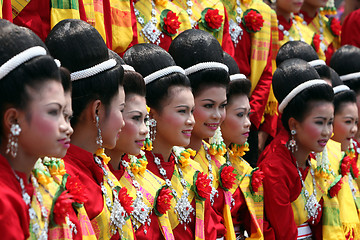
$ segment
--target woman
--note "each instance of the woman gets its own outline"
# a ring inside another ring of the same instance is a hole
[[[157,216],[153,207],[156,203],[156,197],[157,193],[166,193],[161,189],[165,182],[147,169],[147,160],[144,152],[140,150],[145,147],[144,146],[149,131],[147,127],[148,121],[148,115],[145,96],[146,92],[144,78],[130,66],[126,64],[117,54],[111,51],[111,56],[123,65],[124,73],[125,107],[123,113],[125,125],[120,134],[114,149],[106,150],[112,160],[108,165],[111,170],[117,178],[122,186],[126,186],[130,195],[135,199],[133,205],[134,210],[131,216],[135,231],[136,239],[172,239],[173,235],[167,213],[162,213],[162,216]],[[139,155],[141,158],[134,157]]]
[[[47,55],[47,49],[41,40],[30,30],[16,26],[5,20],[0,20],[0,51],[2,57],[0,61],[1,108],[2,124],[1,133],[2,137],[0,162],[1,166],[0,184],[1,188],[1,198],[0,203],[2,211],[0,217],[2,237],[6,239],[26,239],[30,237],[29,226],[42,224],[43,219],[32,218],[34,210],[30,203],[31,198],[38,194],[29,182],[30,174],[37,159],[46,156],[64,156],[69,146],[65,144],[72,132],[71,127],[67,124],[63,114],[66,103],[60,77],[60,72],[53,58]],[[47,236],[47,228],[30,228],[31,233],[37,237]],[[49,217],[49,212],[43,214],[45,219]]]
[[[227,54],[223,54],[225,63],[229,68],[230,78],[230,82],[227,95],[226,117],[221,125],[221,130],[224,141],[227,147],[226,160],[228,165],[234,167],[238,174],[238,178],[242,180],[228,191],[230,191],[234,200],[234,204],[231,209],[232,219],[237,237],[244,237],[244,229],[250,235],[252,239],[262,239],[263,204],[262,182],[262,173],[253,169],[242,157],[249,148],[247,141],[251,124],[250,119],[251,110],[248,97],[251,89],[251,83],[244,75],[240,73],[235,60]],[[225,173],[223,167],[222,172]]]
[[[279,110],[284,128],[264,151],[259,168],[263,171],[265,176],[263,181],[264,189],[264,204],[266,220],[264,224],[264,235],[266,239],[298,239],[301,235],[316,238],[316,227],[322,227],[319,223],[322,213],[322,195],[324,191],[320,191],[316,182],[321,183],[321,179],[315,178],[314,169],[309,157],[311,152],[322,152],[332,133],[333,113],[334,109],[332,104],[333,94],[331,87],[324,81],[319,79],[317,72],[305,61],[298,59],[289,59],[280,64],[274,75],[273,83],[275,95],[279,103]]]
[[[229,81],[228,67],[223,62],[223,51],[220,45],[213,36],[203,31],[192,29],[181,33],[171,44],[169,51],[178,65],[184,68],[187,76],[189,77],[195,102],[194,116],[195,120],[194,128],[191,135],[189,147],[197,151],[194,161],[198,162],[201,166],[203,171],[208,174],[211,181],[212,189],[210,200],[215,210],[219,216],[223,216],[223,211],[225,204],[224,194],[219,184],[219,169],[225,162],[223,155],[227,148],[221,140],[221,133],[219,127],[225,118],[226,112],[225,107],[227,102],[226,97],[226,91]],[[217,130],[217,138],[210,146],[206,141],[214,136]],[[227,229],[227,234],[234,234],[233,229]],[[212,48],[212,52],[207,50]],[[230,219],[225,221],[232,221]]]
[[[186,146],[190,143],[190,139],[195,122],[192,114],[194,107],[194,99],[190,87],[189,79],[186,77],[182,68],[177,66],[172,58],[166,51],[155,45],[147,44],[138,44],[129,49],[124,55],[124,61],[134,67],[137,72],[141,73],[145,80],[146,86],[146,98],[147,104],[150,108],[150,117],[152,122],[157,123],[152,125],[150,132],[151,137],[155,137],[152,151],[146,151],[146,155],[148,162],[148,169],[166,182],[174,197],[171,203],[171,208],[168,213],[175,239],[193,239],[197,237],[208,239],[215,239],[217,234],[218,220],[214,214],[207,198],[211,189],[205,175],[198,172],[201,168],[198,164],[189,159],[190,155],[193,155],[193,151],[180,148],[174,146]],[[197,188],[191,188],[189,187],[199,181],[203,183],[206,189],[205,195],[199,192]]]
[[[78,176],[80,180],[85,186],[85,192],[89,197],[84,206],[91,223],[93,230],[89,230],[88,235],[94,235],[98,238],[110,239],[112,237],[134,239],[132,226],[130,220],[125,219],[131,212],[125,188],[119,193],[120,184],[107,167],[109,159],[103,152],[105,148],[114,148],[120,131],[124,124],[121,111],[124,107],[124,91],[122,86],[123,74],[123,68],[113,59],[109,59],[108,50],[100,34],[91,25],[79,20],[68,19],[60,22],[55,26],[47,37],[46,42],[51,54],[62,62],[63,66],[70,70],[73,83],[73,91],[72,96],[73,104],[73,117],[71,121],[74,131],[72,138],[72,143],[64,159],[67,173],[71,176]]]

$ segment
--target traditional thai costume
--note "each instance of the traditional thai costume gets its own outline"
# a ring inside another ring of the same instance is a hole
[[[309,161],[307,166],[304,170],[297,167],[297,163],[290,151],[285,145],[289,138],[289,134],[283,129],[267,147],[262,154],[259,167],[264,173],[265,176],[263,180],[264,192],[264,207],[265,211],[264,234],[265,239],[311,239],[317,235],[318,229],[321,229],[322,203],[322,197],[325,193],[318,183],[323,181],[314,175],[315,165]]]
[[[72,144],[71,145],[64,159],[67,173],[71,176],[78,176],[80,180],[85,186],[86,193],[89,197],[88,201],[84,204],[85,208],[94,230],[97,238],[102,239],[118,238],[125,239],[134,239],[134,234],[130,218],[125,218],[126,214],[124,208],[129,206],[120,206],[116,193],[116,189],[121,188],[119,183],[115,176],[110,171],[107,165],[108,159],[105,157],[100,157]],[[117,217],[121,221],[116,221]]]
[[[208,199],[204,201],[195,196],[195,192],[191,188],[194,181],[194,174],[201,169],[198,163],[188,159],[187,162],[182,164],[181,163],[177,164],[174,155],[171,154],[168,162],[165,161],[161,155],[146,151],[146,157],[148,161],[148,169],[157,176],[167,181],[171,180],[171,185],[177,196],[172,199],[172,207],[168,212],[175,239],[215,239],[218,237],[223,237],[225,234],[225,229],[218,216],[212,208]],[[159,161],[160,164],[156,164],[155,161]],[[166,177],[162,174],[166,173]],[[159,169],[158,165],[162,167]]]
[[[134,162],[129,159],[129,155],[125,155],[120,162],[118,170],[114,169],[111,164],[108,164],[109,168],[119,181],[121,186],[126,187],[130,195],[134,200],[133,206],[134,208],[131,218],[135,231],[136,239],[163,239],[170,240],[174,239],[171,226],[167,212],[161,216],[156,216],[154,208],[157,193],[161,187],[165,185],[165,182],[147,169],[146,168],[146,163],[143,159],[137,160]],[[130,157],[136,158],[134,155]]]

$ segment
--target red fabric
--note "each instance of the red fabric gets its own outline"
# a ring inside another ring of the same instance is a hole
[[[279,15],[277,15],[278,23],[279,24],[280,24],[285,28],[283,29],[288,31],[291,27],[293,23],[291,22],[293,21],[288,22],[283,16]],[[280,31],[278,31],[279,35],[279,41],[282,41],[284,38],[283,31],[278,30]]]
[[[259,129],[259,131],[263,131],[269,134],[274,138],[279,131],[279,121],[280,123],[280,127],[282,127],[281,120],[278,115],[274,114],[275,115],[266,114],[264,117],[265,119],[263,123],[261,125]]]
[[[106,44],[109,49],[112,49],[112,20],[111,20],[113,16],[112,17],[111,11],[110,0],[103,0],[104,22],[106,38]]]
[[[15,176],[11,167],[6,159],[0,154],[0,210],[0,230],[2,239],[26,239],[30,236],[29,232],[29,228],[30,220],[28,212],[28,207],[22,198],[22,191],[19,183]],[[28,184],[25,174],[20,172],[16,172],[18,176],[24,179],[25,187],[30,196],[34,195],[33,194],[33,189],[31,184]]]
[[[223,237],[226,231],[218,216],[211,206],[210,201],[206,199],[205,204],[205,213],[204,217],[205,237],[206,240],[212,240],[218,237]],[[192,221],[187,225],[186,231],[183,224],[179,224],[173,231],[175,239],[195,239],[195,215],[193,215]],[[159,159],[160,157],[162,167],[166,170],[167,179],[171,179],[174,171],[175,165],[175,160],[172,154],[169,159],[166,163],[161,155],[155,154]],[[154,162],[154,158],[152,153],[146,150],[146,155],[148,162],[147,169],[159,177],[164,179],[160,173],[157,166]],[[191,203],[191,204],[195,210],[195,199]]]
[[[132,41],[127,48],[128,49],[134,45],[138,44],[137,27],[137,22],[134,10],[134,6],[132,5],[137,1],[133,0],[130,0],[131,14],[131,22],[133,34],[133,39]],[[122,53],[118,53],[122,58],[123,56],[123,55],[126,51],[126,50]]]
[[[235,205],[231,207],[231,213],[234,226],[238,225],[243,226],[245,230],[249,233],[249,235],[257,229],[251,229],[251,220],[250,213],[247,206],[244,195],[239,186],[234,193],[233,197],[235,201]]]
[[[353,45],[357,47],[360,47],[360,37],[359,39],[360,33],[360,27],[359,29],[360,21],[360,9],[359,9],[350,13],[345,19],[342,25],[341,40],[341,45],[347,45],[345,44]]]
[[[289,138],[287,131],[281,131],[267,147],[260,157],[261,161],[259,168],[264,172],[265,176],[263,180],[264,192],[264,206],[265,214],[264,235],[265,239],[275,239],[279,240],[286,239],[297,239],[297,227],[295,223],[293,211],[291,206],[291,202],[295,201],[300,195],[302,187],[299,175],[296,166],[296,160],[292,155],[290,151],[286,148],[285,144]],[[304,170],[300,169],[304,180],[305,180],[309,167]],[[320,221],[321,213],[316,222],[317,223]]]
[[[94,219],[94,218],[100,214],[103,208],[103,198],[100,186],[100,184],[103,180],[103,172],[101,168],[94,162],[93,154],[81,148],[71,144],[70,148],[69,148],[65,157],[63,158],[65,163],[65,167],[68,174],[73,176],[78,175],[81,182],[85,185],[85,189],[86,193],[89,196],[88,201],[84,205],[90,220]]]
[[[239,41],[236,46],[235,49],[233,57],[236,62],[237,62],[240,72],[249,78],[249,77],[251,73],[250,61],[251,57],[251,37],[250,33],[248,33],[242,23],[241,22],[240,26],[243,30],[243,34],[239,40],[238,38]]]
[[[235,52],[235,51],[231,38],[229,31],[229,20],[226,8],[224,7],[225,18],[224,22],[223,33],[222,44],[221,44],[224,51],[228,53],[229,55],[234,56]]]
[[[30,29],[40,37],[44,42],[50,30],[50,5],[49,1],[43,0],[38,0],[34,1],[30,1],[25,7],[19,14],[18,16],[14,18],[13,22],[17,25],[26,27]]]
[[[12,11],[11,0],[3,0],[2,11],[2,18],[7,20],[11,22],[13,22],[12,13]]]

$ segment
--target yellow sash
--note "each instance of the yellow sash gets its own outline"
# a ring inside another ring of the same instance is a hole
[[[26,1],[28,0],[11,0],[12,10],[12,15],[13,19],[23,10],[30,1],[30,0]],[[1,0],[1,4],[0,6],[2,5],[2,1]],[[1,7],[0,9],[2,9]]]
[[[164,185],[164,181],[152,173],[148,169],[142,174],[134,174],[136,181],[140,184],[139,190],[143,195],[143,201],[146,205],[152,209],[154,205],[154,202],[157,191]],[[174,239],[170,222],[167,213],[162,216],[158,218],[161,225],[160,227],[165,239],[170,240]],[[128,188],[128,194],[136,200],[136,190],[132,183],[132,179],[126,171],[120,180],[120,186]],[[137,222],[133,217],[133,222],[136,222],[136,230],[141,226],[141,222]],[[158,227],[156,226],[149,226],[152,227]]]
[[[106,205],[106,199],[103,195],[103,209],[100,214],[91,220],[92,225],[95,231],[97,239],[102,239],[107,240],[111,238],[113,234],[111,233],[110,226],[110,212]],[[134,233],[130,217],[124,225],[121,232],[119,232],[121,239],[127,239],[131,240],[134,239]],[[104,168],[108,171],[108,178],[114,183],[114,187],[120,187],[120,183],[116,178],[111,172],[106,164],[103,164]],[[109,185],[104,175],[103,183],[107,191],[107,195],[110,199],[113,203],[113,194],[112,189]]]
[[[217,0],[192,0],[193,5],[191,9],[193,13],[191,17],[192,19],[193,20],[199,22],[200,19],[201,21],[201,14],[203,10],[207,8],[211,8],[219,10],[219,15],[223,15],[223,21],[219,31],[215,32],[210,32],[199,24],[199,29],[206,31],[207,31],[215,37],[219,42],[222,46],[222,42],[224,27],[225,17],[224,6],[221,1]],[[185,11],[188,8],[186,4],[187,0],[173,0],[175,1],[171,1]],[[185,14],[187,14],[186,11]]]
[[[343,181],[342,186],[336,197],[337,197],[339,204],[340,219],[342,226],[345,237],[346,236],[353,233],[355,238],[353,239],[360,239],[360,222],[359,217],[354,199],[352,195],[351,190],[349,185],[348,176],[344,176],[341,181]],[[327,144],[329,161],[334,172],[336,177],[339,174],[340,162],[343,156],[341,152],[341,144],[331,140]]]
[[[45,185],[39,184],[39,188],[34,190],[39,191],[43,199],[44,207],[48,210],[49,214],[53,203],[53,199],[62,181],[62,175],[52,175],[51,181]],[[81,231],[82,237],[82,239],[87,240],[96,240],[95,232],[94,231],[85,209],[83,205],[81,208],[77,208],[77,215],[81,229],[77,229],[77,231]],[[69,226],[65,223],[61,225],[49,228],[48,233],[48,238],[52,239],[71,240],[73,234]],[[35,196],[34,196],[31,203],[34,210],[39,219],[41,219],[41,207]],[[35,167],[46,171],[50,173],[48,168],[42,164],[41,159],[39,159]],[[36,237],[31,230],[32,226],[30,224],[30,239],[36,239]],[[42,229],[45,223],[43,220],[39,224]],[[60,161],[64,164],[62,159],[58,159],[57,161]]]
[[[181,24],[176,35],[171,38],[173,39],[180,33],[188,29],[191,29],[191,26],[188,15],[185,10],[182,9],[176,5],[169,1],[165,1],[165,6],[160,4],[156,4],[155,8],[156,12],[156,17],[157,21],[156,28],[160,31],[161,31],[160,22],[160,16],[162,11],[166,9],[170,10],[175,13],[179,17],[178,20]],[[144,25],[150,21],[151,19],[151,12],[152,8],[151,1],[147,0],[136,1],[135,7],[139,12],[141,17],[143,17],[144,21]],[[145,37],[141,35],[141,31],[143,27],[137,20],[137,31],[138,39],[139,43],[149,42],[149,40],[145,38]],[[158,37],[161,38],[161,36]],[[155,3],[157,2],[156,0]]]
[[[245,160],[239,157],[230,156],[230,161],[233,167],[237,170],[239,178],[240,185],[234,187],[230,190],[233,194],[239,186],[244,195],[246,203],[250,213],[251,217],[251,234],[248,239],[264,239],[263,232],[262,234],[263,228],[263,215],[264,211],[263,200],[263,186],[259,187],[258,191],[253,195],[250,190],[250,180],[252,168]]]
[[[0,0],[0,19],[2,19],[2,7],[3,3],[1,2],[4,0]]]
[[[59,22],[65,19],[80,19],[79,6],[78,1],[72,0],[60,0],[62,1],[56,0],[51,0],[51,13],[50,11],[51,16],[50,23],[52,28]]]

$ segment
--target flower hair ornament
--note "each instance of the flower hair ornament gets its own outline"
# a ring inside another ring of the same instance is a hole
[[[156,123],[157,123],[155,119],[148,119],[150,120],[146,121],[146,126],[148,130],[148,132],[145,138],[144,145],[142,148],[142,150],[151,151],[153,148],[152,142],[155,140],[156,132]],[[150,114],[150,108],[147,106],[146,106],[148,114],[149,112]]]

